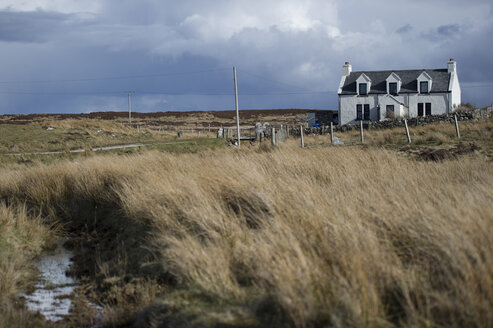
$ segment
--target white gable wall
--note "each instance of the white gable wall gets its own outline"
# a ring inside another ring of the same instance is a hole
[[[450,80],[449,89],[451,92],[451,97],[450,101],[451,105],[451,110],[449,111],[453,111],[455,107],[458,107],[461,103],[461,90],[459,80],[456,72],[452,72]]]
[[[356,121],[357,113],[356,104],[369,104],[370,108],[370,120],[375,121],[382,119],[378,115],[378,111],[377,107],[378,103],[378,96],[371,94],[367,96],[347,95],[340,95],[339,99],[340,103],[339,118],[339,124],[342,125],[359,123]]]

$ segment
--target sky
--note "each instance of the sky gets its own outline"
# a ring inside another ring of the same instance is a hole
[[[371,0],[213,0],[0,0],[0,114],[37,113],[85,113],[99,111],[128,111],[128,92],[131,91],[132,110],[141,112],[234,109],[233,66],[237,67],[239,102],[240,109],[298,108],[323,109],[337,109],[337,90],[344,62],[349,61],[355,70],[385,70],[446,68],[449,58],[455,58],[462,89],[462,100],[480,106],[493,104],[493,18],[493,3],[489,0],[412,0]]]

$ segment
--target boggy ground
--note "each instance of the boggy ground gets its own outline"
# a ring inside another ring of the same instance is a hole
[[[28,289],[33,277],[32,260],[60,234],[68,235],[72,240],[66,245],[75,251],[73,272],[82,282],[73,315],[58,325],[91,326],[100,319],[105,326],[172,327],[320,327],[392,327],[396,326],[455,327],[490,327],[493,323],[493,168],[487,154],[474,150],[438,160],[419,160],[395,151],[404,146],[398,143],[388,149],[370,146],[329,146],[326,137],[306,138],[307,149],[301,149],[297,140],[289,140],[273,149],[268,143],[189,154],[173,154],[154,151],[137,154],[97,156],[45,164],[13,164],[0,168],[1,234],[2,238],[1,291],[0,326],[52,325],[23,309],[16,293]],[[85,299],[105,307],[101,319],[88,309]]]

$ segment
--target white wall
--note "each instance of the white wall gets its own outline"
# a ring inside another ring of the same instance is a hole
[[[451,112],[453,108],[454,107],[458,107],[461,103],[461,90],[459,80],[457,75],[456,72],[455,72],[451,74],[451,76],[449,88],[451,91],[451,108],[452,106]]]
[[[385,94],[387,95],[379,95],[379,103],[381,107],[381,115],[380,120],[382,120],[386,118],[386,109],[387,105],[394,105],[394,113],[395,117],[400,117],[405,115],[404,110],[402,105],[404,102],[403,96],[392,96]]]
[[[417,117],[418,113],[418,103],[431,103],[431,107],[432,115],[436,115],[448,113],[449,103],[449,93],[437,93],[435,94],[407,94],[408,101],[409,115],[411,117]]]
[[[378,111],[377,107],[378,103],[378,96],[376,95],[361,96],[353,95],[339,95],[340,100],[339,121],[339,125],[352,124],[357,123],[356,118],[356,104],[370,104],[370,119],[373,121],[381,120],[378,116]]]
[[[396,116],[403,116],[407,114],[411,117],[416,117],[418,113],[417,107],[419,103],[431,103],[432,111],[432,115],[444,114],[448,112],[449,104],[449,93],[436,93],[421,95],[423,94],[401,94],[393,98],[386,94],[371,94],[367,96],[347,95],[339,95],[339,121],[341,125],[359,123],[356,120],[356,104],[370,104],[370,117],[371,121],[378,121],[385,119],[386,105],[394,105]],[[378,117],[378,107],[380,104],[380,117]],[[403,103],[402,107],[399,103]]]

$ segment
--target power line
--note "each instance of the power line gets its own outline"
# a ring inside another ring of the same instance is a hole
[[[6,91],[0,91],[0,94],[13,95],[28,95],[51,96],[75,96],[108,95],[125,95],[129,92],[127,91],[99,92],[42,92]],[[176,92],[142,91],[135,91],[134,95],[155,95],[178,96],[233,96],[232,92],[213,92],[209,93],[189,92]],[[274,92],[252,93],[239,93],[243,96],[265,96],[288,95],[304,95],[327,94],[338,94],[334,91],[308,91],[306,92]]]
[[[110,95],[125,94],[128,92],[121,92],[117,91],[113,92],[63,92],[45,92],[13,91],[0,91],[0,94],[15,95],[31,95],[52,96],[61,96],[65,95],[69,96],[86,95]]]
[[[223,68],[219,68],[217,69],[211,69],[194,71],[182,72],[169,73],[155,74],[139,75],[127,76],[107,77],[85,78],[64,79],[46,80],[17,81],[0,81],[0,84],[13,84],[36,83],[53,83],[64,82],[62,83],[71,82],[84,82],[93,81],[116,80],[132,79],[141,78],[163,77],[172,76],[191,75],[205,73],[221,71],[227,70]]]

